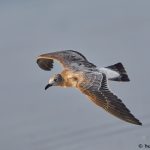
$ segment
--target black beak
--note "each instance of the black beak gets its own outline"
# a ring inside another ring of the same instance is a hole
[[[50,86],[51,88],[52,84],[48,84],[45,86],[45,90],[47,90]]]

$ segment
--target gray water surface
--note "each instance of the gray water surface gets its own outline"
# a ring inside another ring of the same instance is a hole
[[[101,149],[106,150],[111,149],[134,150],[139,149],[138,144],[145,144],[150,145],[150,115],[149,82],[150,30],[150,1],[144,0],[107,0],[103,1],[95,0],[91,1],[81,0],[74,1],[66,0],[59,1],[47,0],[42,1],[38,0],[22,1],[6,1],[0,0],[0,92],[0,150],[97,150]],[[39,54],[66,49],[72,49],[77,50],[85,55],[89,60],[99,66],[107,66],[118,62],[122,62],[128,72],[131,82],[127,83],[110,83],[111,88],[123,101],[131,111],[143,124],[143,126],[136,126],[122,121],[112,116],[92,103],[83,95],[75,89],[64,89],[53,87],[46,91],[43,90],[48,81],[49,77],[62,70],[58,63],[52,72],[46,72],[40,69],[36,63],[36,58]]]

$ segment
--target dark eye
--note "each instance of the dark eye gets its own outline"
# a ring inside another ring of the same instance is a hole
[[[54,80],[55,82],[59,80],[57,79],[56,77]]]

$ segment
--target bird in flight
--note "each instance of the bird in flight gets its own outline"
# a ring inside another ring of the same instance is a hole
[[[108,86],[108,80],[124,82],[128,82],[129,80],[127,73],[125,69],[121,63],[118,63],[107,67],[99,68],[95,65],[87,60],[85,56],[82,54],[76,51],[70,50],[63,50],[65,51],[60,51],[49,53],[43,54],[37,57],[37,63],[41,69],[48,71],[50,71],[53,67],[54,60],[60,62],[64,69],[60,74],[56,74],[54,77],[50,78],[48,83],[45,88],[45,90],[52,86],[69,87],[73,87],[78,89],[97,105],[101,107],[108,112],[113,115],[127,122],[138,125],[142,125],[142,123],[132,115],[129,109],[123,104],[122,100],[115,95],[111,92]]]

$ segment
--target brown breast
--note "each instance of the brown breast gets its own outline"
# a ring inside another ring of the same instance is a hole
[[[62,86],[67,87],[76,87],[78,82],[80,82],[78,81],[82,79],[82,75],[81,72],[75,72],[68,70],[64,70],[61,74],[64,79],[64,84],[63,82],[64,85]]]

